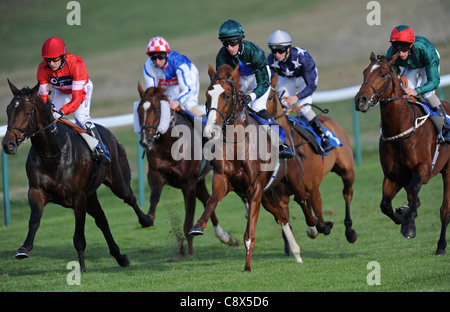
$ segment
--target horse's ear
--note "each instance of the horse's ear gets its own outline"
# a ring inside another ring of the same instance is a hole
[[[211,82],[215,76],[215,70],[211,64],[209,64],[208,70],[208,74],[210,78]]]
[[[142,87],[140,83],[140,81],[138,81],[138,86],[137,88],[141,98],[144,96],[145,92]]]
[[[394,66],[393,65],[397,59],[399,55],[399,53],[395,53],[389,60],[388,63],[389,61],[390,66]]]
[[[11,90],[14,96],[18,91],[19,91],[15,85],[11,82],[10,83],[9,77],[7,80]]]
[[[39,90],[39,87],[40,85],[38,81],[37,84],[32,88],[31,93],[33,97],[36,96]]]
[[[272,88],[276,88],[278,81],[278,73],[275,73],[274,77],[272,78],[271,83]]]
[[[238,63],[231,73],[231,76],[234,77],[239,74],[239,65]]]
[[[371,62],[377,61],[375,60],[377,59],[375,54],[373,53],[375,52],[371,52],[370,59]]]

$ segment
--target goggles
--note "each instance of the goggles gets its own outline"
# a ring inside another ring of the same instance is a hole
[[[48,63],[52,62],[53,61],[55,63],[61,60],[62,56],[59,56],[55,58],[44,58],[44,60]]]
[[[149,54],[149,56],[150,57],[152,61],[156,61],[157,59],[159,60],[163,60],[167,58],[167,54],[165,53],[153,53]]]
[[[398,53],[400,51],[402,52],[406,52],[410,50],[412,45],[413,44],[407,43],[394,43],[393,41],[392,46],[394,53]]]
[[[223,46],[226,48],[229,46],[233,47],[239,44],[241,39],[239,38],[235,39],[222,40],[222,41]]]
[[[288,48],[286,47],[282,48],[279,48],[271,49],[272,54],[277,54],[275,53],[281,54],[286,53]]]

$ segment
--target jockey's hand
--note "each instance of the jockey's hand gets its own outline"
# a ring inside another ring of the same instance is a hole
[[[295,94],[294,96],[290,96],[285,98],[287,103],[290,105],[292,105],[296,104],[299,100],[299,99]]]
[[[250,103],[252,100],[251,96],[249,95],[243,95],[241,100],[242,104],[246,105]]]
[[[177,100],[173,100],[175,101],[170,101],[169,105],[172,110],[178,110],[180,106],[180,102]]]
[[[409,88],[407,88],[406,87],[405,92],[407,95],[417,96],[417,91],[416,93],[415,89]]]
[[[53,114],[54,119],[56,120],[64,116],[64,114],[62,110],[58,110],[60,111],[54,111]]]

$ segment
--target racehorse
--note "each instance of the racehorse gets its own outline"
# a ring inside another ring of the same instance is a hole
[[[128,256],[121,253],[111,234],[107,220],[99,202],[96,191],[102,183],[109,187],[115,195],[122,199],[133,208],[139,219],[140,224],[144,227],[150,226],[150,218],[142,212],[138,206],[130,184],[131,174],[125,151],[110,131],[100,125],[96,126],[109,150],[111,157],[111,165],[105,166],[92,160],[91,152],[85,140],[75,131],[65,125],[55,121],[52,115],[50,102],[44,103],[38,94],[39,84],[31,89],[27,87],[19,90],[8,80],[12,92],[14,96],[7,108],[8,123],[7,130],[2,142],[5,153],[14,155],[22,141],[31,138],[31,146],[26,163],[26,171],[29,181],[28,200],[31,210],[28,234],[24,243],[18,250],[16,255],[17,259],[28,258],[28,253],[33,247],[34,238],[39,226],[44,207],[49,201],[74,210],[75,220],[75,230],[73,241],[78,254],[80,270],[85,272],[84,252],[86,245],[84,232],[86,212],[94,218],[97,226],[101,229],[109,247],[110,253],[117,261],[120,266],[125,267],[130,263]]]
[[[328,235],[333,225],[332,221],[324,221],[322,211],[322,198],[319,188],[321,183],[327,174],[331,171],[340,176],[344,186],[343,191],[343,195],[345,203],[345,217],[344,222],[345,228],[345,234],[348,242],[353,243],[357,240],[357,233],[352,228],[352,222],[350,214],[350,207],[353,195],[353,185],[355,177],[353,154],[348,136],[343,128],[335,121],[328,117],[322,116],[318,116],[323,126],[333,132],[343,145],[330,150],[326,155],[321,155],[316,153],[308,142],[293,126],[283,108],[275,90],[278,80],[278,73],[271,80],[271,89],[267,103],[267,110],[280,124],[283,122],[288,123],[291,129],[291,134],[294,140],[297,154],[301,157],[304,168],[302,184],[306,195],[300,204],[304,211],[307,222],[313,218],[311,214],[311,208],[313,209],[317,219],[315,226],[309,226],[307,232],[309,237],[316,238],[319,232]],[[288,248],[284,251],[288,252]]]
[[[152,219],[152,225],[155,218],[156,208],[159,202],[163,188],[165,184],[181,189],[184,197],[185,207],[184,234],[188,243],[188,253],[193,255],[193,236],[187,234],[192,227],[197,197],[205,205],[210,196],[205,183],[205,176],[212,169],[209,164],[201,171],[202,157],[195,157],[195,148],[201,152],[202,147],[201,134],[201,127],[199,133],[194,128],[193,121],[189,120],[185,113],[170,110],[168,99],[160,85],[144,90],[139,82],[138,89],[141,99],[138,107],[139,121],[141,132],[140,143],[147,153],[148,167],[147,179],[151,190],[149,214]],[[222,242],[231,245],[237,244],[228,232],[223,231],[214,212],[211,218],[213,223],[215,234]],[[176,132],[183,135],[183,146],[185,150],[180,153],[174,147],[180,145],[180,139],[172,134]],[[186,157],[180,157],[182,153]]]
[[[408,238],[414,238],[416,234],[415,219],[417,215],[417,210],[420,205],[419,192],[422,186],[439,173],[442,174],[444,186],[444,196],[442,205],[440,209],[441,225],[441,231],[436,251],[437,255],[445,254],[446,242],[446,229],[450,219],[450,147],[446,145],[437,145],[437,139],[435,127],[426,114],[419,107],[408,102],[393,66],[398,57],[397,53],[389,59],[383,56],[376,57],[372,52],[370,58],[371,63],[363,72],[364,78],[363,83],[355,98],[355,107],[357,111],[366,112],[373,106],[380,102],[381,124],[381,137],[379,141],[379,150],[380,160],[384,175],[382,190],[381,211],[397,224],[401,224],[401,233]],[[399,208],[394,212],[392,206],[392,200],[403,187],[407,192],[408,205]],[[448,102],[441,102],[447,113],[450,109]],[[440,153],[435,163],[432,159]]]
[[[273,161],[276,167],[278,160],[272,161],[278,156],[278,145],[270,142],[266,133],[255,135],[251,129],[260,129],[258,123],[247,111],[247,106],[241,103],[240,82],[239,65],[234,69],[228,65],[221,65],[216,72],[210,64],[208,71],[211,83],[206,93],[207,100],[206,105],[208,116],[208,121],[204,131],[209,137],[219,137],[211,148],[215,154],[212,161],[214,175],[213,176],[212,193],[207,203],[205,211],[189,233],[193,235],[202,235],[209,217],[226,194],[233,191],[243,199],[247,200],[249,205],[246,231],[244,235],[244,243],[246,250],[246,256],[245,271],[251,271],[251,259],[253,250],[255,246],[255,231],[261,203],[270,212],[281,225],[284,233],[289,241],[292,252],[296,261],[301,263],[300,249],[295,240],[290,229],[288,219],[281,206],[280,202],[274,195],[278,193],[279,185],[286,185],[295,189],[296,197],[300,197],[302,165],[300,158],[296,156],[288,160],[282,160],[280,165],[284,178],[280,180],[278,184],[273,184],[272,189],[264,190],[268,183],[275,172],[264,166]],[[267,147],[267,143],[272,144],[271,152],[264,151],[269,156],[251,152],[261,145]],[[287,132],[286,137],[288,142],[292,140]],[[286,171],[286,162],[290,169]],[[204,151],[208,148],[206,143]],[[223,130],[223,136],[219,135]]]

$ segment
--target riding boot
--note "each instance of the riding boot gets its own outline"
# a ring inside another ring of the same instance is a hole
[[[321,145],[323,152],[324,153],[332,149],[333,147],[327,135],[326,135],[321,123],[317,116],[315,116],[310,122],[311,125],[316,134],[320,137],[322,141]]]
[[[438,106],[440,113],[441,117],[443,117],[444,121],[442,129],[442,135],[439,135],[438,138],[438,143],[450,143],[450,125],[447,118],[443,107],[442,104],[439,104]]]
[[[92,153],[92,158],[96,161],[100,161],[104,166],[108,166],[111,162],[110,155],[108,150],[106,146],[103,142],[101,137],[98,132],[95,126],[91,123],[87,123],[86,126],[88,134],[89,134],[93,137],[98,140],[99,143],[97,145]]]
[[[282,158],[290,158],[294,157],[294,152],[290,146],[286,143],[284,138],[281,138],[281,142],[279,146],[279,157]],[[270,115],[266,109],[263,109],[256,113],[261,117],[272,123],[273,123],[277,124],[274,118]]]

